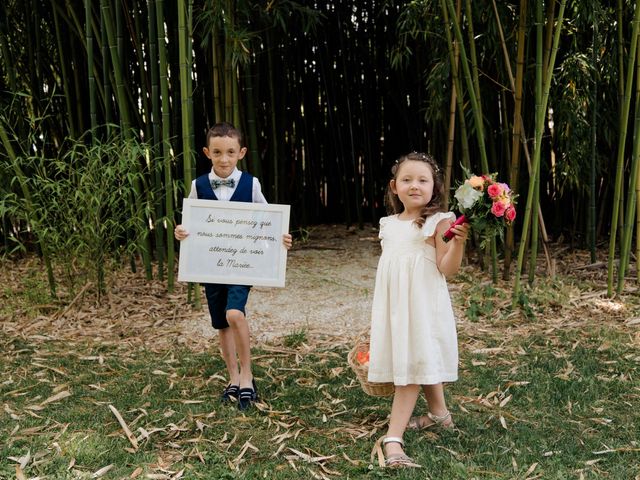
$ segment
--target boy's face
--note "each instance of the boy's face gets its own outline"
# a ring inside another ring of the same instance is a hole
[[[226,178],[233,172],[237,164],[245,155],[247,150],[246,147],[241,147],[239,143],[238,138],[234,137],[225,136],[223,137],[211,137],[208,146],[203,148],[204,155],[211,160],[213,168],[215,174],[221,178]]]

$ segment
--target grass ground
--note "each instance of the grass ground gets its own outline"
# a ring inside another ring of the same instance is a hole
[[[366,396],[345,363],[346,351],[343,347],[317,349],[304,343],[299,331],[288,346],[273,346],[256,351],[256,374],[263,402],[246,414],[216,400],[225,381],[216,374],[224,369],[219,359],[178,346],[168,351],[133,350],[122,344],[50,342],[1,337],[3,355],[0,390],[4,409],[0,421],[0,478],[183,478],[196,479],[403,478],[412,479],[585,478],[640,479],[639,351],[628,335],[602,326],[577,338],[570,331],[551,336],[542,331],[506,347],[498,345],[461,353],[461,379],[446,390],[458,429],[453,432],[407,433],[407,450],[424,469],[399,473],[381,469],[369,457],[374,442],[383,432],[390,401]]]
[[[512,308],[508,284],[493,284],[474,266],[467,266],[451,285],[459,322],[460,380],[445,389],[457,430],[406,433],[407,451],[423,469],[396,471],[381,468],[370,455],[375,442],[385,431],[391,400],[366,396],[345,360],[354,338],[316,337],[297,326],[277,341],[254,348],[255,372],[262,401],[247,414],[217,400],[225,383],[224,366],[211,345],[194,349],[165,318],[176,318],[162,285],[148,286],[130,280],[117,284],[118,294],[101,302],[111,304],[108,315],[89,299],[70,316],[70,307],[49,302],[44,277],[5,263],[0,278],[4,286],[0,296],[0,479],[282,479],[381,479],[640,479],[640,297],[632,282],[624,295],[609,300],[602,289],[602,275],[571,267],[586,262],[558,255],[569,267],[525,290],[518,307]],[[130,289],[131,306],[119,302]],[[185,301],[180,294],[169,301]]]

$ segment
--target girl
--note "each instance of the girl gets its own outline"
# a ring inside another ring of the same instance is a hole
[[[382,440],[387,466],[400,467],[420,467],[404,453],[403,432],[407,429],[422,429],[434,426],[453,428],[453,422],[445,402],[443,383],[457,380],[457,339],[455,321],[445,278],[456,273],[460,266],[468,231],[468,224],[457,225],[453,230],[454,236],[448,243],[442,240],[442,235],[456,218],[452,212],[443,212],[444,190],[439,168],[429,155],[414,152],[401,157],[393,167],[387,194],[388,207],[395,214],[381,219],[379,235],[383,250],[378,266],[373,300],[368,381],[373,382],[394,382],[395,390],[387,434]],[[422,385],[429,410],[425,416],[411,417]]]

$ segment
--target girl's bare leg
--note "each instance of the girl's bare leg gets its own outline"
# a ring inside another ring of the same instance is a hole
[[[444,394],[444,387],[442,383],[430,385],[424,385],[422,386],[428,405],[428,411],[435,417],[440,417],[435,421],[427,415],[411,418],[411,428],[426,428],[437,423],[438,423],[444,427],[453,427],[453,422],[450,416],[446,416],[449,414]]]
[[[423,389],[428,405],[429,410],[433,415],[438,416],[446,415],[448,411],[444,394],[444,387],[442,383],[430,385],[424,385]]]
[[[408,385],[404,386],[396,386],[391,412],[389,425],[386,437],[397,437],[402,438],[408,422],[413,412],[420,389],[419,385]],[[397,443],[389,443],[385,445],[385,451],[386,455],[401,454],[403,450],[401,445]]]

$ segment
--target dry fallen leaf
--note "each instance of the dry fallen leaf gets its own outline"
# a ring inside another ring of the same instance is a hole
[[[122,428],[127,438],[130,442],[136,451],[140,447],[135,437],[130,430],[125,421],[117,409],[111,405],[107,405],[112,412],[118,421]]]
[[[71,392],[67,390],[60,392],[48,398],[42,402],[41,403],[43,406],[47,404],[56,402],[68,397],[71,396]]]
[[[129,478],[134,479],[138,477],[139,475],[143,473],[143,469],[141,467],[137,467],[131,474],[129,477]]]
[[[16,465],[16,480],[27,480],[27,477],[25,476],[23,471],[20,465]]]
[[[525,473],[524,476],[527,477],[537,468],[538,464],[538,462],[536,462],[532,464]]]
[[[97,479],[95,478],[100,478],[110,471],[114,466],[115,465],[111,464],[101,468],[92,474],[91,478]]]

